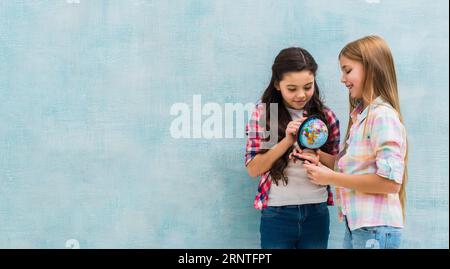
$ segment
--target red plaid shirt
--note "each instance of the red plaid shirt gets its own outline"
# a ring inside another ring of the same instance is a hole
[[[245,165],[247,166],[250,161],[259,153],[261,149],[262,139],[264,138],[265,128],[260,122],[262,122],[261,117],[264,113],[264,103],[258,102],[246,127],[246,133],[247,137],[245,159]],[[327,142],[330,149],[327,153],[334,155],[339,153],[340,132],[339,129],[339,121],[333,111],[325,106],[324,111],[326,116],[329,129],[329,136]],[[254,203],[254,207],[260,210],[267,207],[269,190],[270,190],[272,180],[270,174],[269,176],[270,170],[261,175],[258,187],[258,193],[255,198]],[[328,196],[327,205],[334,205],[333,196],[329,186],[327,186]]]

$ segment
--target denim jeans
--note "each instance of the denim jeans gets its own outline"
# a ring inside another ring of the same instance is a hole
[[[345,232],[343,248],[348,249],[396,249],[400,247],[401,239],[401,230],[403,229],[389,226],[384,226],[364,227],[351,231],[348,226],[347,220],[345,218],[346,230]]]
[[[304,249],[308,248],[315,249],[326,249],[328,245],[329,231],[329,224],[330,224],[328,207],[326,202],[322,203],[299,205],[277,206],[269,206],[261,211],[261,223],[260,227],[261,241],[261,248],[266,249],[295,249],[293,248]]]

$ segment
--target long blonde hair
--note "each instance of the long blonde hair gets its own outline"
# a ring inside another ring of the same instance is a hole
[[[339,58],[343,56],[351,60],[357,61],[362,64],[364,69],[363,92],[363,100],[356,100],[349,96],[350,112],[355,109],[359,101],[364,101],[366,104],[371,104],[374,99],[379,96],[385,101],[389,103],[397,112],[402,123],[403,123],[403,118],[400,111],[400,107],[397,84],[396,74],[392,54],[386,42],[380,36],[367,36],[349,43],[343,48],[339,54]],[[406,193],[407,173],[408,145],[407,147],[405,161],[405,166],[401,188],[399,194],[403,216],[405,220]],[[352,125],[352,118],[349,119],[345,142],[349,137],[349,131]],[[367,112],[370,113],[370,105]],[[345,144],[345,151],[348,144]],[[364,125],[364,133],[365,131],[366,125]]]

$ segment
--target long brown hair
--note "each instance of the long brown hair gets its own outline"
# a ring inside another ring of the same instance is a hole
[[[397,84],[396,73],[392,54],[386,42],[380,36],[367,36],[349,43],[343,48],[339,54],[339,58],[343,56],[351,60],[357,61],[361,63],[364,69],[363,92],[362,100],[356,100],[349,96],[350,112],[354,110],[359,102],[362,101],[366,104],[371,104],[373,100],[379,96],[385,101],[389,103],[397,112],[402,123],[403,123],[403,118],[401,114],[400,107]],[[403,213],[403,218],[405,219],[406,192],[407,174],[408,146],[407,146],[403,179],[399,195]],[[345,141],[347,141],[352,123],[351,117],[349,119]],[[370,105],[368,111],[368,118],[370,113]],[[345,151],[348,144],[345,144]],[[365,131],[366,125],[364,125],[364,133]]]
[[[266,111],[265,115],[266,129],[270,129],[269,125],[270,121],[270,104],[275,104],[278,108],[278,126],[277,130],[270,130],[270,133],[278,137],[278,142],[282,140],[285,136],[285,131],[288,124],[292,119],[288,111],[283,103],[283,98],[280,92],[276,89],[275,85],[283,79],[284,74],[289,72],[306,70],[311,71],[315,78],[318,67],[317,63],[309,52],[302,48],[296,47],[290,47],[280,51],[276,57],[272,67],[272,75],[271,80],[261,98],[261,102],[265,105]],[[320,96],[320,90],[314,78],[314,94],[305,106],[303,110],[310,115],[315,114],[319,116],[326,124],[327,122],[326,117],[323,111],[324,106]],[[292,147],[284,153],[282,157],[277,160],[270,169],[270,174],[272,181],[278,185],[280,179],[287,185],[288,179],[284,174],[284,169],[288,166],[289,155],[293,148]],[[331,152],[331,145],[327,143],[320,149],[326,152]],[[263,153],[269,150],[267,149],[260,152]]]

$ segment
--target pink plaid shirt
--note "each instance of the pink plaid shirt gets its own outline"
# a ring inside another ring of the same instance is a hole
[[[265,132],[265,127],[260,124],[264,121],[260,118],[264,113],[264,103],[258,102],[254,110],[246,127],[246,133],[247,137],[245,159],[245,165],[247,166],[250,161],[260,152]],[[324,147],[330,148],[327,153],[335,155],[339,152],[339,143],[340,137],[339,126],[339,122],[336,116],[331,109],[325,107],[324,110],[326,116],[329,129],[329,136],[326,144]],[[254,200],[254,207],[259,210],[267,207],[269,191],[271,186],[271,176],[269,175],[270,171],[267,171],[261,175],[258,187],[258,192]],[[333,205],[333,195],[328,185],[328,196],[327,205]]]
[[[368,116],[368,107],[362,112],[362,105],[357,106],[350,116],[353,122],[347,142],[348,147],[346,152],[341,152],[337,165],[339,172],[347,174],[376,174],[401,184],[404,171],[406,148],[406,132],[404,126],[400,121],[398,114],[389,104],[379,97],[372,102],[370,112]],[[403,221],[402,210],[398,193],[384,194],[372,194],[359,192],[351,189],[336,187],[336,199],[339,210],[339,216],[341,220],[346,216],[349,227],[352,230],[363,227],[382,226],[403,227]],[[367,124],[365,135],[364,133],[364,124]]]

